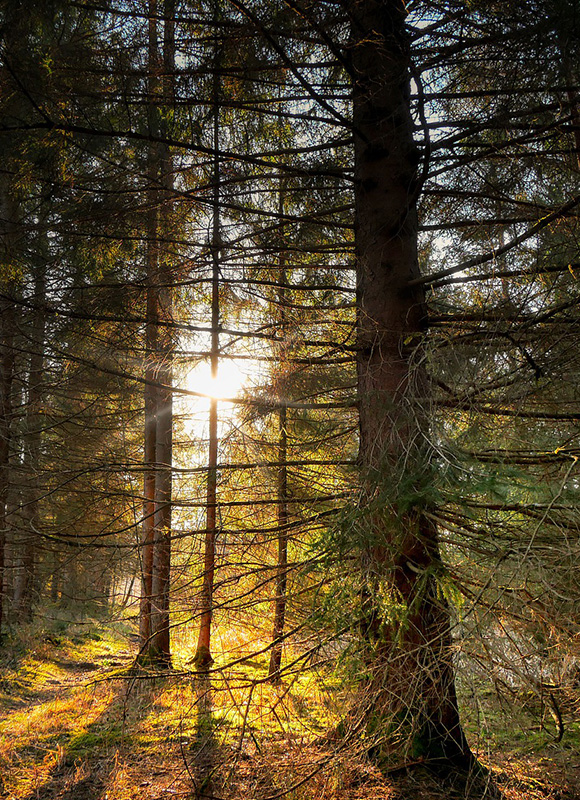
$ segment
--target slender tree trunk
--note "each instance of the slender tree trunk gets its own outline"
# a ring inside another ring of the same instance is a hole
[[[2,621],[5,610],[5,602],[7,583],[5,571],[8,498],[10,483],[10,434],[12,411],[11,397],[14,368],[13,329],[12,325],[14,320],[13,309],[8,301],[0,301],[0,634],[2,629]]]
[[[150,382],[145,389],[145,461],[141,612],[141,659],[163,667],[171,664],[169,606],[171,547],[172,447],[173,412],[172,407],[172,358],[173,346],[169,326],[159,324],[170,322],[172,317],[172,261],[170,252],[161,252],[160,241],[162,233],[168,238],[172,181],[172,160],[167,146],[161,143],[160,105],[170,103],[172,95],[175,50],[174,35],[173,0],[166,0],[163,7],[163,62],[160,57],[158,42],[158,0],[149,0],[149,75],[148,98],[149,129],[152,137],[148,153],[147,280],[147,327],[146,338],[147,358],[146,377]],[[162,384],[163,388],[151,384]]]
[[[59,600],[60,584],[60,561],[58,552],[54,550],[51,555],[51,562],[50,595],[51,601],[55,603]]]
[[[278,546],[277,561],[276,588],[274,607],[273,643],[270,657],[268,677],[273,684],[280,680],[280,675],[286,614],[288,571],[288,469],[287,465],[288,447],[287,438],[288,410],[286,405],[287,391],[287,356],[286,337],[287,331],[286,308],[286,279],[284,244],[282,240],[281,245],[278,298],[278,304],[280,311],[279,325],[283,341],[280,357],[278,395],[281,405],[278,415],[278,458],[277,505],[278,526],[277,541]],[[284,215],[284,193],[281,185],[279,191],[279,215]]]
[[[422,290],[407,284],[418,276],[416,195],[418,154],[409,107],[409,51],[405,26],[406,11],[402,0],[359,0],[349,7],[352,18],[353,114],[355,134],[355,227],[359,310],[357,362],[360,416],[360,462],[363,475],[363,500],[368,521],[368,535],[363,558],[364,575],[363,616],[365,634],[370,642],[368,659],[371,672],[368,729],[378,736],[377,749],[386,757],[441,759],[466,765],[472,759],[460,725],[454,686],[448,608],[438,597],[436,581],[441,568],[436,528],[409,498],[420,496],[423,483],[429,480],[429,451],[426,415],[429,389],[421,362],[420,347],[427,323]]]
[[[158,664],[171,664],[170,643],[170,621],[169,614],[171,550],[172,498],[172,453],[173,419],[172,392],[170,388],[158,389],[156,456],[155,517],[155,540],[153,564],[151,649]],[[160,230],[167,244],[159,259],[158,270],[159,279],[158,298],[160,319],[166,323],[171,322],[173,310],[173,260],[168,243],[171,239],[171,204],[173,184],[171,155],[167,145],[159,145],[160,193]],[[173,9],[173,0],[166,0],[164,4],[164,32],[162,95],[164,105],[171,104],[173,97],[173,83],[175,52]],[[171,387],[173,379],[173,344],[171,330],[167,324],[158,330],[158,381],[165,387]]]
[[[278,550],[275,599],[274,608],[273,642],[270,659],[268,676],[270,681],[277,683],[280,679],[280,673],[285,625],[287,596],[288,554],[288,480],[287,457],[287,407],[283,404],[279,411],[278,420],[279,427],[278,450],[278,474],[277,497],[278,532],[277,536]]]
[[[0,634],[2,629],[2,622],[5,609],[6,588],[7,584],[5,568],[6,550],[7,518],[10,483],[10,465],[12,406],[12,389],[15,360],[14,340],[16,317],[14,305],[10,300],[0,298]],[[0,286],[13,290],[13,280],[15,249],[15,207],[4,187],[0,192]]]
[[[206,528],[204,546],[204,563],[203,582],[200,600],[200,627],[196,652],[194,661],[202,669],[207,668],[213,661],[211,654],[211,631],[213,611],[213,594],[214,586],[216,539],[218,526],[217,511],[218,415],[218,401],[213,396],[210,400],[206,514]],[[211,380],[217,379],[219,366],[219,345],[220,305],[219,294],[221,245],[219,201],[220,197],[219,124],[219,105],[220,83],[218,70],[220,58],[219,51],[216,46],[213,83],[214,118],[213,208],[211,252],[212,256],[211,342],[210,351]]]
[[[146,302],[146,355],[145,376],[147,381],[144,392],[145,419],[144,428],[144,493],[142,539],[142,583],[140,613],[141,656],[147,661],[151,656],[153,575],[155,535],[155,505],[157,462],[157,421],[159,394],[157,387],[153,385],[158,379],[159,270],[159,251],[158,230],[159,224],[158,201],[159,160],[158,145],[155,139],[158,134],[158,113],[156,97],[159,91],[159,62],[156,0],[149,0],[149,32],[148,55],[149,82],[148,89],[148,125],[153,141],[149,144],[147,177],[146,258],[147,297]]]
[[[40,473],[40,459],[42,435],[42,389],[44,361],[44,342],[46,322],[46,315],[43,309],[46,298],[46,265],[42,264],[36,268],[34,294],[35,306],[30,327],[30,347],[32,351],[29,364],[23,456],[22,466],[24,475],[22,502],[22,528],[17,576],[15,577],[14,612],[22,621],[31,619],[35,579],[35,553],[38,543],[38,534],[40,519],[37,484]]]

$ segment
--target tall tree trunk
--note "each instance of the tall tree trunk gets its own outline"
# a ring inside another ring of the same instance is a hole
[[[157,456],[157,417],[159,401],[158,381],[159,271],[159,243],[158,239],[159,217],[158,205],[159,197],[159,186],[158,119],[157,96],[159,92],[159,75],[160,69],[158,47],[157,10],[157,0],[149,0],[148,59],[149,80],[148,87],[148,126],[152,140],[149,145],[147,166],[146,217],[146,277],[147,285],[146,308],[146,353],[145,376],[147,381],[144,392],[145,421],[144,426],[144,494],[142,536],[142,583],[140,613],[141,656],[146,660],[151,659],[153,572],[154,565]]]
[[[15,580],[14,603],[14,612],[22,620],[31,619],[35,577],[35,554],[38,544],[38,533],[40,518],[38,498],[38,484],[42,435],[42,389],[44,361],[44,344],[46,321],[44,306],[46,299],[46,265],[42,263],[36,267],[35,276],[33,318],[30,325],[30,337],[29,346],[31,350],[28,373],[27,401],[23,442],[24,446],[22,466],[24,475],[22,499],[22,529],[19,546],[19,563]]]
[[[287,408],[283,401],[278,414],[278,459],[277,502],[278,529],[277,536],[278,551],[276,572],[276,591],[274,605],[273,641],[270,659],[268,676],[270,681],[277,683],[280,679],[280,673],[285,625],[287,598],[288,555],[288,479],[287,456]]]
[[[146,654],[149,647],[151,632],[151,608],[155,514],[155,478],[156,440],[156,418],[157,396],[156,388],[150,383],[146,383],[144,394],[145,417],[144,432],[144,493],[141,554],[141,569],[142,577],[140,611],[140,633],[142,654]],[[153,382],[156,376],[155,363],[155,344],[154,327],[149,296],[153,293],[148,290],[147,310],[146,357],[145,377],[147,381]]]
[[[278,414],[278,456],[277,497],[277,514],[278,520],[277,543],[278,547],[276,573],[276,586],[274,608],[273,640],[268,673],[269,680],[274,683],[280,681],[280,675],[286,614],[288,571],[288,469],[287,465],[288,443],[287,375],[287,353],[286,287],[287,277],[285,267],[286,257],[283,237],[281,243],[278,297],[279,315],[278,323],[283,342],[279,354],[278,399],[281,404]],[[280,178],[278,212],[282,218],[285,211],[282,178]]]
[[[140,625],[141,643],[140,659],[163,667],[171,664],[170,643],[169,600],[171,549],[172,449],[173,414],[172,407],[172,339],[169,326],[172,316],[172,261],[170,252],[161,252],[160,238],[168,239],[172,182],[172,162],[168,147],[161,143],[160,105],[170,103],[172,96],[175,46],[174,35],[173,0],[166,0],[163,7],[163,60],[160,56],[158,25],[159,14],[157,0],[149,0],[149,40],[148,44],[149,72],[148,99],[149,129],[152,138],[148,152],[147,231],[147,310],[146,343],[147,355],[145,401],[145,440],[144,515],[142,541],[142,583]]]
[[[211,631],[213,612],[213,595],[214,585],[216,540],[218,525],[217,512],[218,414],[218,401],[213,396],[210,400],[207,485],[206,506],[206,528],[204,546],[204,566],[202,590],[200,597],[200,627],[196,652],[193,660],[199,668],[205,669],[212,663],[211,648]],[[211,251],[212,255],[211,339],[210,352],[211,379],[215,381],[218,377],[219,355],[220,299],[219,300],[221,247],[220,214],[219,108],[220,81],[218,72],[220,59],[219,49],[217,45],[214,60],[213,91],[213,144],[214,150],[213,173],[213,209]]]
[[[206,508],[206,528],[204,544],[204,566],[202,590],[200,597],[200,627],[196,652],[194,659],[195,664],[202,669],[207,668],[213,661],[211,654],[211,633],[213,613],[213,595],[215,571],[215,559],[217,528],[217,468],[218,446],[218,402],[216,398],[211,398],[209,414],[209,439]],[[217,358],[214,359],[214,346],[212,342],[212,377],[217,377]],[[214,300],[212,307],[216,305]]]
[[[6,586],[5,562],[6,550],[7,517],[10,482],[10,467],[12,404],[12,388],[15,360],[14,340],[16,316],[14,305],[9,299],[0,298],[0,634],[2,629],[2,621],[5,610]],[[0,286],[7,290],[13,287],[15,271],[15,208],[5,187],[0,192]]]
[[[8,301],[0,300],[0,634],[2,629],[2,621],[5,610],[5,601],[7,585],[7,577],[5,573],[8,499],[10,484],[10,444],[12,409],[11,395],[14,372],[14,359],[13,336],[14,309]]]
[[[157,290],[159,317],[165,323],[157,332],[158,371],[157,380],[166,388],[158,389],[156,445],[155,526],[152,589],[151,648],[158,663],[169,665],[171,661],[169,604],[170,588],[172,503],[172,457],[173,413],[171,385],[173,380],[173,344],[170,323],[172,319],[173,305],[173,261],[170,245],[172,231],[171,220],[171,206],[173,183],[173,165],[168,145],[160,144],[159,149],[160,212],[159,225],[165,244],[164,253],[159,252],[158,275],[159,286]],[[173,78],[175,65],[174,6],[173,0],[165,0],[164,7],[162,100],[164,106],[171,106],[173,99]]]
[[[364,546],[364,576],[363,623],[369,641],[368,656],[371,674],[368,726],[379,738],[378,751],[385,755],[469,763],[471,756],[460,725],[454,686],[448,608],[438,597],[436,581],[441,568],[436,529],[410,497],[420,497],[422,484],[429,479],[429,451],[426,415],[429,388],[419,354],[427,322],[422,289],[407,285],[418,276],[416,203],[418,150],[413,140],[413,126],[409,108],[409,50],[405,25],[406,10],[402,0],[359,0],[351,5],[351,49],[354,74],[353,115],[355,138],[355,236],[358,289],[358,351],[357,362],[360,416],[360,463],[363,475],[363,500],[368,521],[368,539]]]

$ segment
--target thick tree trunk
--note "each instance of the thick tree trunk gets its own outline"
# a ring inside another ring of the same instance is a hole
[[[171,664],[170,646],[169,594],[170,589],[171,543],[172,499],[172,434],[173,422],[171,389],[160,391],[157,413],[156,470],[155,505],[155,536],[152,583],[151,635],[150,650],[159,664]],[[159,381],[166,385],[170,385],[172,379],[170,343],[168,345],[159,372]]]
[[[145,411],[144,440],[144,491],[141,560],[142,581],[140,611],[140,633],[142,650],[145,654],[149,647],[151,632],[151,607],[155,518],[156,441],[157,389],[149,382],[145,387],[144,397]],[[149,287],[147,305],[146,362],[145,375],[147,381],[155,382],[156,376],[155,362],[156,344],[156,331],[153,292]]]
[[[156,451],[157,477],[155,499],[155,537],[151,594],[152,598],[150,650],[159,664],[171,664],[170,645],[169,595],[170,589],[172,493],[172,396],[170,391],[165,391],[161,396],[158,410],[157,427],[158,437]],[[168,378],[167,369],[162,372],[165,382]]]
[[[441,568],[436,530],[421,510],[421,487],[429,478],[429,453],[427,421],[428,387],[419,352],[427,321],[422,290],[407,284],[418,276],[416,195],[418,154],[409,107],[409,52],[405,27],[405,8],[402,0],[359,0],[350,6],[352,22],[353,110],[355,134],[355,215],[359,318],[357,363],[360,412],[360,460],[368,538],[364,548],[363,626],[369,642],[368,665],[371,672],[368,729],[377,735],[377,750],[382,757],[469,762],[471,757],[460,724],[454,687],[448,608],[438,597],[436,580]]]

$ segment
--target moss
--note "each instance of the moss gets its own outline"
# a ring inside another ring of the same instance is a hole
[[[92,754],[96,751],[109,749],[118,747],[119,744],[127,742],[127,738],[124,733],[122,727],[118,725],[97,730],[80,732],[72,737],[68,742],[66,746],[66,750],[67,756],[71,758],[78,757],[83,757]]]
[[[213,664],[214,660],[210,652],[209,648],[203,645],[199,646],[195,655],[192,663],[200,670],[206,670]]]

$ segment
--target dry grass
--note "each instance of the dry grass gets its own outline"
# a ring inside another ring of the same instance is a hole
[[[443,800],[465,797],[464,788],[443,783],[423,769],[385,777],[365,756],[363,741],[359,751],[321,736],[336,724],[345,699],[332,675],[297,668],[279,687],[265,683],[266,656],[257,656],[226,669],[220,667],[241,652],[241,631],[225,632],[211,682],[178,670],[164,675],[129,674],[136,646],[128,628],[121,632],[95,624],[76,632],[73,625],[61,638],[31,630],[28,639],[22,637],[4,646],[0,704],[0,797],[15,800],[151,800],[197,797],[308,800]],[[580,800],[580,756],[572,730],[558,743],[530,738],[527,753],[520,739],[510,745],[504,722],[497,717],[494,724],[505,727],[495,737],[494,750],[481,753],[507,800]],[[184,667],[192,647],[186,633],[177,639],[176,665]]]

